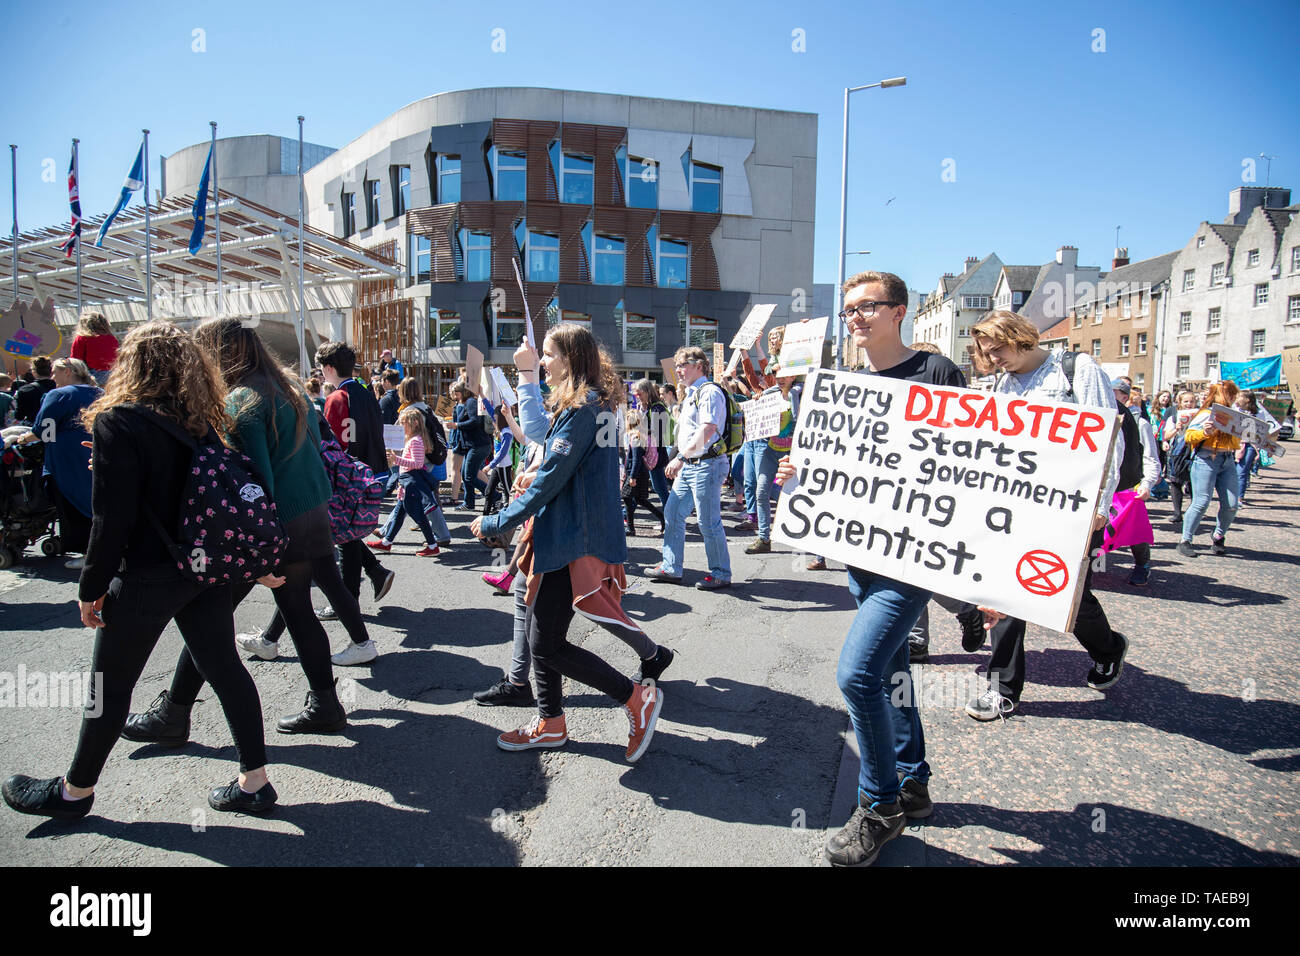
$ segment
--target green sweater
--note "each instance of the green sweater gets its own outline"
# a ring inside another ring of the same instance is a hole
[[[331,490],[320,455],[320,439],[316,416],[308,399],[306,426],[301,442],[296,444],[296,420],[292,404],[277,392],[274,401],[274,430],[266,398],[268,391],[240,385],[229,392],[227,407],[235,422],[234,432],[228,436],[231,446],[246,455],[254,464],[258,474],[267,484],[267,492],[275,502],[280,521],[286,525],[295,518],[329,501]]]

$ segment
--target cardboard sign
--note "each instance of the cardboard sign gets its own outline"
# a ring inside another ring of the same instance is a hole
[[[1300,407],[1300,346],[1283,349],[1281,354],[1282,362],[1282,371],[1287,381],[1293,403]]]
[[[509,382],[503,370],[499,367],[493,366],[490,371],[495,394],[501,402],[507,406],[514,406],[518,401],[516,394]]]
[[[385,424],[383,427],[383,437],[385,450],[403,451],[405,441],[404,427],[399,424]]]
[[[1261,444],[1269,440],[1270,426],[1265,421],[1233,408],[1214,403],[1210,410],[1213,415],[1226,415],[1230,420],[1225,424],[1214,418],[1214,423],[1220,430],[1236,436],[1244,443]]]
[[[790,456],[798,482],[781,493],[772,536],[794,547],[1064,632],[1072,628],[1084,578],[1088,543],[1118,419],[1102,409],[1046,401],[1040,398],[934,386],[877,376],[818,369],[808,376]]]
[[[713,345],[712,370],[712,377],[714,382],[721,382],[725,369],[725,348],[722,343],[716,342]]]
[[[484,355],[479,349],[471,344],[466,346],[466,379],[467,387],[476,395],[482,394],[481,389],[481,381],[484,362]]]
[[[674,358],[670,357],[659,360],[663,371],[665,384],[677,385],[677,380],[674,363]]]
[[[775,310],[775,304],[756,304],[751,309],[748,315],[730,342],[730,347],[734,349],[748,350],[753,347]]]
[[[804,375],[821,365],[823,348],[829,317],[821,317],[816,319],[805,320],[785,326],[783,341],[778,361],[784,373],[791,375]]]
[[[744,441],[770,438],[780,431],[782,414],[789,406],[789,401],[778,392],[772,392],[743,404],[744,420]]]
[[[436,415],[441,419],[450,419],[454,413],[454,401],[448,396],[441,396],[438,400],[435,409]]]

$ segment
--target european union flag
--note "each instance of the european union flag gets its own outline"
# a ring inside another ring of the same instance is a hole
[[[202,245],[205,232],[210,173],[212,160],[212,151],[214,147],[210,147],[209,154],[201,178],[196,199],[193,208],[194,225],[188,248],[191,255],[196,255]]]

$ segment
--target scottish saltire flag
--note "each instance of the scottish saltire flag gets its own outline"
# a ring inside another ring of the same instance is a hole
[[[70,162],[68,181],[69,197],[71,212],[71,227],[69,237],[57,247],[65,252],[65,258],[71,258],[75,250],[80,237],[82,228],[78,184],[78,174],[76,166],[76,152],[74,148]]]
[[[194,224],[188,248],[191,255],[196,255],[202,245],[205,232],[210,173],[212,160],[212,146],[209,153],[201,178],[196,199],[193,208]]]
[[[142,188],[143,184],[143,143],[133,164],[124,182],[121,195],[118,202],[99,229],[96,246],[101,246],[108,229],[116,217],[129,202],[133,192]]]

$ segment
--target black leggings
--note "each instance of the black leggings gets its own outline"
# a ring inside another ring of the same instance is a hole
[[[344,586],[337,564],[329,557],[312,562],[312,581],[323,593],[354,643],[362,644],[370,639],[359,609],[358,598]],[[270,642],[277,642],[285,629],[285,619],[277,604],[273,611],[271,621],[263,631],[262,638]]]
[[[567,631],[573,617],[571,581],[567,567],[543,574],[538,593],[525,618],[529,644],[532,655],[540,715],[545,718],[559,717],[563,712],[563,677],[569,677],[607,694],[620,705],[627,702],[634,690],[633,682],[596,655],[567,641]]]
[[[286,579],[284,584],[272,590],[276,604],[285,619],[311,690],[326,703],[336,701],[328,638],[311,605],[311,583],[314,571],[324,576],[323,563],[333,563],[330,555],[319,558],[295,562],[279,569],[278,573]],[[170,692],[171,701],[183,705],[191,705],[197,697],[206,676],[196,664],[187,647],[179,657]],[[254,585],[250,582],[234,586],[231,605],[236,608],[251,591]],[[233,648],[233,631],[230,640]]]
[[[629,527],[633,526],[635,509],[638,504],[647,510],[663,524],[665,519],[663,511],[657,506],[651,502],[649,495],[650,488],[638,486],[628,488],[629,494],[623,496],[623,503],[626,511]]]
[[[239,755],[241,771],[247,772],[266,765],[261,706],[256,686],[235,650],[231,587],[202,587],[168,566],[137,571],[128,570],[112,582],[101,613],[105,625],[96,630],[93,658],[93,694],[66,780],[75,787],[93,787],[127,720],[133,689],[163,630],[174,618],[188,651],[198,663],[222,705]]]
[[[373,583],[380,583],[388,573],[363,540],[358,539],[337,546],[340,559],[342,580],[348,591],[355,597],[359,597],[362,570]]]

